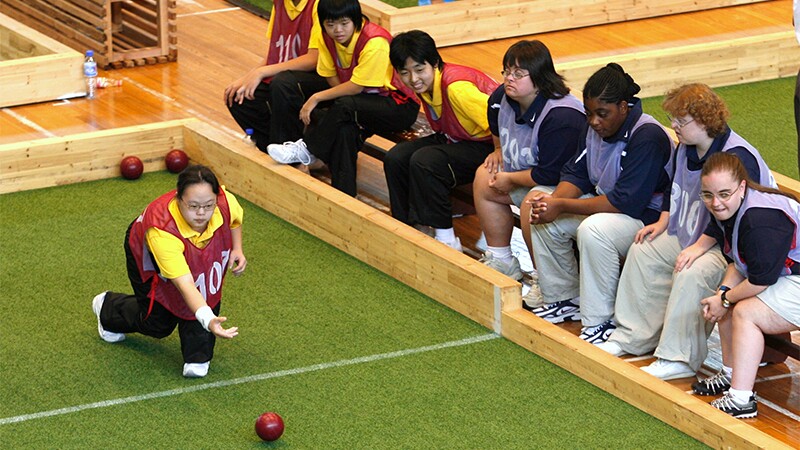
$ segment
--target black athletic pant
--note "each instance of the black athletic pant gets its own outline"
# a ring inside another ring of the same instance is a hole
[[[494,150],[492,142],[465,141],[456,143],[447,143],[447,138],[439,133],[414,140],[400,143],[388,152],[384,159],[384,169],[389,192],[392,217],[410,225],[423,225],[444,229],[452,227],[452,206],[449,195],[452,189],[459,185],[471,183],[474,179],[476,170]]]
[[[270,134],[269,124],[270,124],[271,113],[269,101],[270,91],[270,84],[261,82],[254,92],[254,99],[245,99],[241,105],[235,102],[227,109],[240,127],[244,130],[250,128],[254,130],[253,136],[256,142],[256,145],[261,151],[266,152],[267,145],[271,143],[269,138]]]
[[[270,143],[294,142],[302,138],[305,126],[299,117],[299,111],[312,94],[331,88],[326,80],[315,72],[291,71],[285,71],[276,75],[271,82],[270,103],[273,120],[269,122]]]
[[[141,280],[137,266],[130,249],[129,243],[130,225],[126,233],[124,246],[126,254],[128,276],[135,295],[107,292],[100,316],[101,324],[106,331],[121,333],[131,333],[136,332],[159,339],[169,336],[177,325],[180,338],[183,358],[185,363],[203,363],[212,360],[216,336],[205,330],[198,320],[185,320],[175,316],[158,302],[154,302],[149,313],[150,301],[147,295],[150,289],[150,284]],[[221,302],[213,309],[215,316],[219,314]]]
[[[361,93],[356,95],[341,97],[318,107],[312,113],[312,122],[305,131],[304,140],[310,152],[327,164],[331,172],[332,186],[349,195],[355,196],[357,192],[356,175],[358,154],[366,138],[373,134],[400,131],[407,129],[414,123],[419,112],[419,104],[409,101],[399,105],[392,97]]]

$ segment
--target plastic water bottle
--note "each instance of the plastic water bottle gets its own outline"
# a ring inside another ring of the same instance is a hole
[[[98,74],[97,65],[93,57],[94,53],[93,50],[87,50],[85,60],[83,64],[84,77],[85,77],[87,85],[87,93],[86,98],[91,99],[95,98],[97,85],[96,80]]]
[[[243,138],[243,142],[244,142],[249,146],[255,147],[257,145],[253,136],[253,129],[248,127],[245,131],[245,135]]]
[[[431,5],[431,0],[419,0],[418,2],[418,6],[424,6]]]

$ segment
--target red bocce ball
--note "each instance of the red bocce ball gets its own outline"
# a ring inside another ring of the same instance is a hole
[[[179,173],[185,169],[188,165],[189,161],[188,157],[185,152],[179,149],[173,149],[168,152],[165,158],[166,168],[172,173]]]
[[[143,172],[143,164],[140,158],[133,156],[126,156],[120,163],[120,171],[123,177],[130,180],[134,180],[139,178]]]
[[[274,441],[280,438],[284,430],[284,423],[281,417],[277,413],[271,412],[265,412],[259,416],[255,423],[255,431],[260,438],[265,441]]]

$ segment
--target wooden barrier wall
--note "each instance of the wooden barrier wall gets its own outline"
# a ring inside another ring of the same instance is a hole
[[[686,83],[700,81],[713,87],[723,86],[795,76],[800,65],[800,49],[793,30],[787,30],[758,36],[744,37],[698,44],[684,45],[612,55],[574,61],[556,60],[556,70],[566,78],[568,84],[577,88],[582,86],[594,72],[611,62],[619,63],[635,79],[642,89],[639,95],[643,97],[664,95],[668,90]]]
[[[134,153],[147,160],[146,170],[164,169],[163,157],[170,148],[182,146],[193,161],[210,165],[231,191],[305,230],[483,325],[672,426],[715,448],[752,448],[789,449],[787,445],[744,422],[712,408],[704,402],[583,341],[578,337],[521,309],[520,284],[372,208],[291,167],[274,163],[269,157],[210,125],[190,119],[0,146],[0,193],[118,176],[117,163],[123,154]],[[780,186],[800,193],[800,182],[779,176]]]
[[[463,0],[418,7],[396,8],[377,0],[361,0],[362,10],[372,21],[381,25],[393,34],[414,29],[423,29],[431,35],[439,46],[446,46],[533,34],[687,12],[760,2],[766,0],[708,0],[704,1],[682,0],[510,0],[503,1],[489,0]]]
[[[86,92],[86,84],[81,72],[84,55],[20,23],[5,15],[0,14],[0,87],[0,107],[12,106],[58,99],[63,99],[84,96]]]

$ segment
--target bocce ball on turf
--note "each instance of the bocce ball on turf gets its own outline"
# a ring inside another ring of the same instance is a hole
[[[140,158],[133,156],[127,156],[121,160],[120,165],[120,171],[123,177],[130,180],[134,180],[139,178],[143,172],[143,164]]]
[[[279,414],[272,412],[265,412],[259,416],[255,423],[255,431],[260,438],[265,441],[274,441],[280,438],[284,430],[284,422]]]
[[[179,149],[173,149],[168,152],[165,158],[166,168],[172,173],[179,173],[185,169],[188,165],[189,161],[188,157],[185,152]]]

